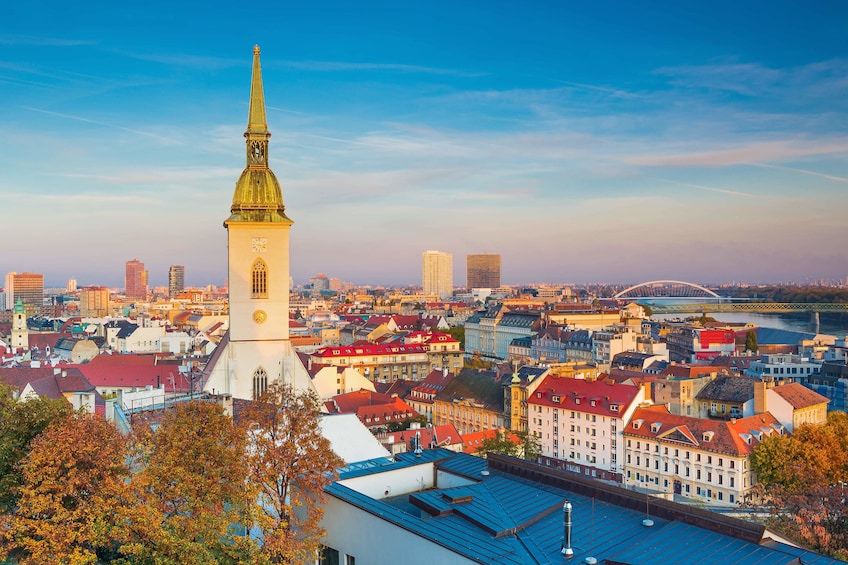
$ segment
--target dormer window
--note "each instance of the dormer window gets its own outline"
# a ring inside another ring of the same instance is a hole
[[[751,430],[751,434],[757,441],[761,441],[763,435],[761,431],[759,430]]]
[[[558,395],[553,395],[552,397],[552,401],[555,403],[559,403],[560,401],[560,396]]]
[[[632,424],[634,430],[635,429],[640,429],[641,425],[643,424],[644,420],[640,419],[636,419],[638,420],[634,420]]]
[[[611,404],[609,407],[610,411],[613,412],[618,412],[619,410],[619,406],[616,404]]]
[[[702,438],[704,442],[710,442],[715,432],[711,431],[707,431],[709,432],[704,432]]]
[[[752,437],[750,434],[744,433],[740,433],[739,436],[747,443],[745,444],[751,445],[752,443]]]
[[[653,433],[657,433],[660,429],[662,425],[661,423],[657,422],[651,424],[651,432]]]
[[[591,400],[590,403],[592,407],[596,406],[596,402],[595,400]]]
[[[575,404],[579,404],[578,405],[581,403],[581,399],[578,397],[579,398],[575,398]]]

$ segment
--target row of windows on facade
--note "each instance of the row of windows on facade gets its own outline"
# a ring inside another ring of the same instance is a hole
[[[724,485],[724,475],[721,473],[715,473],[717,479],[716,484],[720,485]],[[735,474],[728,475],[729,481],[729,487],[735,488]],[[705,482],[709,483],[713,483],[713,473],[707,470]],[[702,480],[702,469],[695,469],[695,480]],[[684,470],[683,477],[691,477],[691,471],[689,466],[684,466]],[[670,468],[669,463],[665,462],[663,465],[663,473],[669,473]],[[678,464],[673,465],[675,475],[680,475],[680,469]],[[654,460],[654,470],[659,471],[660,469],[659,460]],[[635,466],[641,466],[640,456],[635,456]],[[650,467],[650,460],[646,457],[644,461],[646,469]],[[627,464],[631,465],[631,454],[627,453]],[[744,485],[742,486],[747,487],[747,476],[743,477]]]
[[[719,490],[714,491],[710,488],[704,488],[700,486],[696,486],[696,495],[706,498],[714,498],[720,501],[724,501],[724,492]],[[627,473],[627,479],[632,480],[634,476],[636,481],[652,483],[658,485],[660,484],[660,477],[652,477],[638,473],[632,474],[629,470]],[[679,488],[681,494],[685,492],[687,495],[691,493],[691,484],[681,484],[677,480],[674,487],[676,493]],[[732,504],[736,502],[736,495],[733,493],[728,493],[728,502]],[[668,479],[663,479],[663,485],[665,489],[670,488],[670,483]]]
[[[647,440],[644,444],[645,456],[650,452],[651,445]],[[713,455],[706,455],[706,462],[708,466],[713,464]],[[724,463],[724,459],[721,457],[717,457],[717,466],[723,467]],[[641,441],[635,441],[635,450],[643,449]],[[663,455],[670,455],[671,452],[668,446],[663,447]],[[695,462],[702,462],[702,453],[696,453]],[[691,452],[687,449],[684,453],[684,458],[688,460],[691,458]],[[735,469],[735,460],[729,459],[729,469]],[[660,444],[653,444],[655,454],[656,453],[660,453]],[[679,458],[680,456],[680,450],[676,448],[673,451],[673,456]],[[629,439],[627,441],[627,447],[632,448],[633,444],[633,440]],[[747,468],[747,461],[745,461],[745,465]]]

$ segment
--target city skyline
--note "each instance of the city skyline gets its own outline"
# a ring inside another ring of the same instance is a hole
[[[848,50],[842,26],[848,9],[837,3],[747,5],[680,3],[652,9],[615,2],[610,6],[511,5],[506,3],[401,5],[380,3],[232,10],[193,3],[108,6],[90,13],[51,0],[37,6],[12,5],[0,34],[0,164],[0,198],[4,203],[4,233],[13,234],[0,257],[0,272],[42,272],[46,286],[62,286],[70,276],[85,285],[121,286],[126,261],[136,256],[148,266],[151,286],[167,286],[169,265],[186,265],[186,286],[224,285],[227,268],[226,232],[222,227],[242,164],[252,45],[261,45],[269,127],[273,136],[269,157],[292,220],[291,268],[296,283],[322,271],[359,284],[414,284],[420,280],[420,253],[436,248],[460,257],[487,248],[503,256],[503,283],[680,280],[706,282],[844,279],[848,262],[842,206],[848,186]],[[464,280],[460,261],[454,265],[454,280]]]

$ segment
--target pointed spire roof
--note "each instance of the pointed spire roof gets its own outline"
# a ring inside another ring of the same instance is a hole
[[[14,312],[15,313],[24,313],[25,309],[21,298],[19,297],[18,297],[15,305]]]
[[[254,51],[251,86],[247,134],[254,133],[268,134],[265,109],[264,94],[260,61],[260,49],[258,45],[254,45]]]
[[[258,44],[254,50],[247,130],[243,133],[246,140],[246,166],[236,184],[231,207],[231,215],[224,223],[225,227],[232,223],[293,223],[286,215],[281,189],[278,180],[269,166],[268,157],[268,148],[271,135],[267,127],[260,59],[260,50]]]

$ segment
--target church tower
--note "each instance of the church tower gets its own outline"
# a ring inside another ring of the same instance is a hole
[[[289,234],[292,222],[286,215],[280,184],[269,166],[269,141],[271,134],[267,128],[259,49],[256,45],[254,53],[247,128],[244,134],[246,142],[246,165],[236,184],[229,216],[224,223],[228,236],[228,256],[229,330],[228,341],[218,345],[226,349],[207,368],[206,390],[230,394],[237,398],[254,398],[263,392],[270,383],[280,379],[299,388],[310,386],[311,382],[289,341]]]
[[[13,350],[20,349],[29,350],[28,329],[26,323],[26,315],[24,306],[20,297],[14,307],[12,323],[11,340],[10,346]]]

